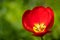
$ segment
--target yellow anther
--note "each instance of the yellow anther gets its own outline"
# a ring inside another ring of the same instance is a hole
[[[46,26],[44,23],[40,23],[42,24],[34,24],[33,30],[36,32],[43,32],[45,30]]]

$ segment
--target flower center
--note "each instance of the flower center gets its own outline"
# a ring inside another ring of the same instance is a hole
[[[44,23],[40,23],[42,24],[34,24],[33,30],[37,33],[39,32],[43,32],[45,30],[46,26]]]

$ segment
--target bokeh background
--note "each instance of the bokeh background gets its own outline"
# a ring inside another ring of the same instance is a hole
[[[43,5],[44,6],[48,6],[52,8],[54,12],[55,17],[54,21],[55,21],[53,26],[51,30],[53,31],[49,34],[47,34],[43,37],[44,39],[45,40],[60,40],[60,0],[0,0],[0,40],[40,40],[40,37],[32,36],[32,33],[29,32],[24,29],[22,23],[22,16],[25,10],[34,8],[35,6],[39,6]]]

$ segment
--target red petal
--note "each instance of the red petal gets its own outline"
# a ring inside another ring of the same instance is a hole
[[[46,29],[49,30],[51,27],[52,29],[52,27],[54,23],[54,13],[52,9],[48,7],[46,9],[49,13],[51,15],[51,19],[49,23],[49,24]]]
[[[42,7],[36,7],[36,8],[32,10],[32,17],[34,17],[30,19],[34,21],[31,22],[36,23],[45,23],[46,25],[47,26],[51,20],[51,16],[47,10],[45,9],[47,8],[45,8],[41,6]]]
[[[22,23],[25,29],[31,32],[33,31],[31,27],[28,25],[27,20],[30,21],[27,19],[29,14],[30,14],[31,10],[27,10],[27,12],[26,10],[22,17]]]

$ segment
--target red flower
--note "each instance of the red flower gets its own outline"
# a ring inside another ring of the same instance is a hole
[[[36,36],[42,36],[49,32],[52,27],[54,23],[54,14],[53,10],[49,7],[46,7],[46,8],[42,6],[37,6],[39,7],[36,7],[31,10],[27,10],[23,15],[22,19],[22,23],[25,29],[31,32]]]

